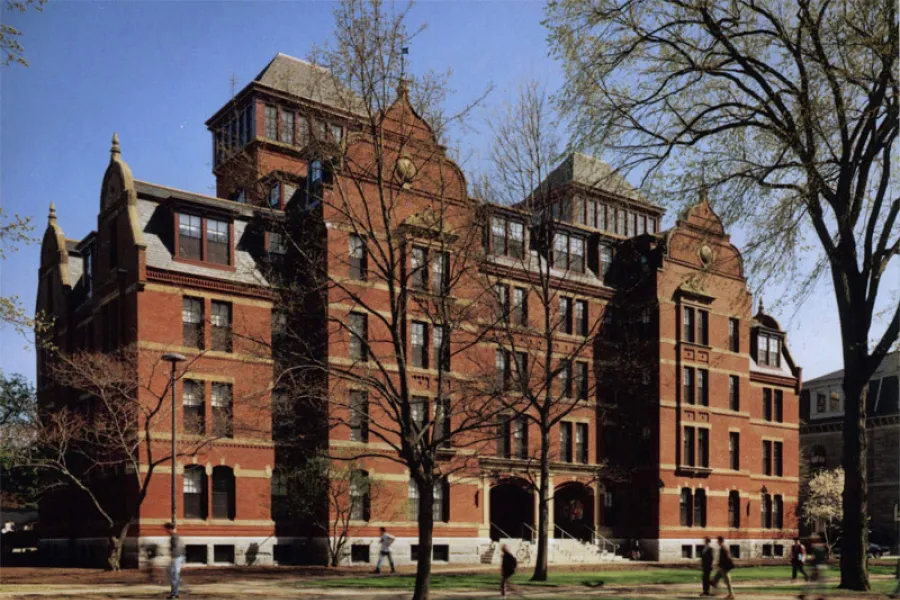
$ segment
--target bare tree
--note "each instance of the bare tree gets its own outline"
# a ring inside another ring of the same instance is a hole
[[[104,522],[108,531],[108,566],[114,570],[120,569],[123,546],[130,528],[137,520],[151,483],[159,467],[174,462],[161,431],[168,435],[171,413],[171,383],[166,362],[150,359],[131,346],[109,353],[88,352],[54,353],[45,364],[47,371],[45,382],[52,390],[53,401],[41,405],[38,419],[31,432],[35,443],[19,460],[19,466],[36,469],[42,476],[39,483],[42,495],[75,490]],[[259,426],[252,419],[235,421],[230,413],[207,433],[185,436],[180,440],[176,458],[195,456],[215,440],[246,428],[254,430]]]
[[[749,266],[759,277],[786,276],[788,283],[805,285],[830,269],[843,341],[845,411],[844,424],[844,549],[841,559],[841,588],[869,590],[865,561],[867,529],[865,406],[868,380],[900,333],[900,304],[895,290],[883,291],[886,275],[896,271],[900,240],[897,224],[900,198],[891,195],[891,154],[898,130],[898,22],[896,4],[888,0],[834,3],[826,0],[803,0],[792,6],[776,0],[751,0],[719,3],[702,0],[561,0],[550,3],[547,13],[553,51],[564,61],[568,81],[559,101],[572,120],[578,147],[609,150],[625,173],[635,172],[657,196],[679,202],[704,182],[715,196],[718,212],[730,221],[745,225],[750,238],[745,254]],[[819,254],[812,271],[796,268],[812,238]],[[878,310],[886,310],[885,327],[876,325]]]
[[[549,98],[540,84],[533,82],[522,85],[514,102],[506,106],[501,114],[490,121],[495,138],[491,150],[491,170],[481,182],[480,196],[497,204],[514,207],[509,213],[495,211],[489,227],[498,228],[502,246],[504,216],[523,224],[532,237],[530,245],[520,247],[497,260],[489,258],[484,262],[482,284],[495,309],[490,339],[498,345],[496,360],[497,370],[495,388],[499,402],[516,415],[512,424],[518,436],[524,435],[518,428],[536,429],[539,439],[535,449],[521,443],[509,453],[514,457],[528,461],[523,473],[538,496],[537,556],[532,580],[547,580],[549,524],[549,504],[554,491],[549,486],[551,463],[560,460],[577,463],[576,457],[560,457],[551,441],[551,433],[576,414],[588,412],[593,417],[600,417],[604,411],[593,408],[598,379],[593,356],[607,308],[598,302],[572,300],[587,268],[584,246],[573,255],[554,247],[573,230],[566,223],[572,199],[561,196],[548,180],[561,154]],[[597,463],[587,478],[592,481],[600,477],[604,466]]]

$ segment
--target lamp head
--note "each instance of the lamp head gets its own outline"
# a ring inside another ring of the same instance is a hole
[[[169,352],[171,353],[166,353],[161,356],[162,360],[172,363],[174,367],[175,363],[183,362],[187,359],[185,356],[179,353]]]

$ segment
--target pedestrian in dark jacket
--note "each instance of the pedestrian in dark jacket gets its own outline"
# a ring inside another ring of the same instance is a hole
[[[799,538],[795,538],[791,550],[792,581],[796,580],[798,572],[803,575],[805,581],[809,581],[809,576],[804,569],[804,565],[806,557],[806,551]]]
[[[716,573],[712,581],[712,586],[717,587],[720,580],[724,578],[728,591],[726,599],[730,600],[734,598],[730,575],[730,571],[735,567],[729,551],[725,544],[724,537],[720,536],[717,538],[719,549],[718,560]]]
[[[171,591],[168,599],[175,599],[179,597],[179,592],[181,576],[181,571],[185,561],[185,549],[180,537],[177,532],[176,524],[169,522],[165,526],[170,536],[170,543],[169,547],[170,565]]]
[[[506,544],[501,546],[501,575],[502,575],[500,588],[501,598],[506,596],[507,581],[514,575],[517,565],[517,560],[510,552]]]
[[[714,552],[711,543],[711,539],[705,536],[704,545],[701,551],[702,586],[703,591],[701,595],[706,596],[710,595],[711,576],[713,568],[714,558]]]

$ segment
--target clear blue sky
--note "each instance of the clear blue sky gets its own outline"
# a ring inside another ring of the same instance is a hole
[[[41,13],[3,14],[3,18],[24,31],[23,44],[30,67],[11,66],[0,69],[2,96],[0,119],[0,199],[5,212],[32,216],[37,239],[44,233],[49,202],[54,201],[65,236],[79,239],[96,227],[100,187],[113,131],[118,131],[123,153],[136,178],[202,193],[214,193],[210,164],[211,143],[203,122],[230,97],[232,75],[241,89],[279,52],[305,58],[314,43],[326,42],[332,28],[331,2],[64,2],[50,0]],[[411,45],[409,60],[413,71],[453,69],[454,103],[462,104],[478,96],[490,84],[495,85],[485,110],[474,117],[483,118],[523,80],[537,77],[552,91],[562,85],[561,67],[548,57],[541,2],[422,2],[412,10],[410,29],[427,22],[428,28]],[[842,367],[834,297],[827,284],[799,311],[775,308],[773,312],[789,330],[789,345],[807,378]],[[3,295],[18,295],[30,311],[34,306],[39,245],[35,243],[20,250],[0,265],[0,289]],[[34,353],[13,330],[0,328],[0,368],[34,377]],[[486,126],[464,137],[460,154],[468,158],[464,167],[476,164],[486,140]],[[774,290],[766,290],[766,307],[777,304]],[[670,226],[677,211],[670,209],[665,226]]]

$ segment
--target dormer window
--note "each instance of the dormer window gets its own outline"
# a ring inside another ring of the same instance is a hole
[[[343,136],[343,129],[341,125],[335,124],[330,124],[330,130],[331,138],[334,143],[340,144],[342,140]]]
[[[202,261],[224,265],[231,265],[231,222],[180,212],[176,214],[178,235],[177,252],[177,258],[184,259]]]
[[[273,182],[269,189],[269,203],[270,207],[275,208],[279,208],[281,204],[281,182]]]
[[[554,236],[553,257],[553,262],[554,266],[560,269],[569,269],[578,272],[584,272],[584,239],[580,237],[559,233]]]
[[[268,250],[269,254],[280,255],[286,254],[287,248],[285,237],[282,233],[272,231],[268,233]]]
[[[229,199],[235,202],[242,203],[247,203],[247,193],[246,189],[241,188],[236,190],[230,195]]]
[[[760,331],[757,335],[757,360],[758,364],[776,367],[780,367],[780,353],[781,341],[779,336],[773,334]]]

